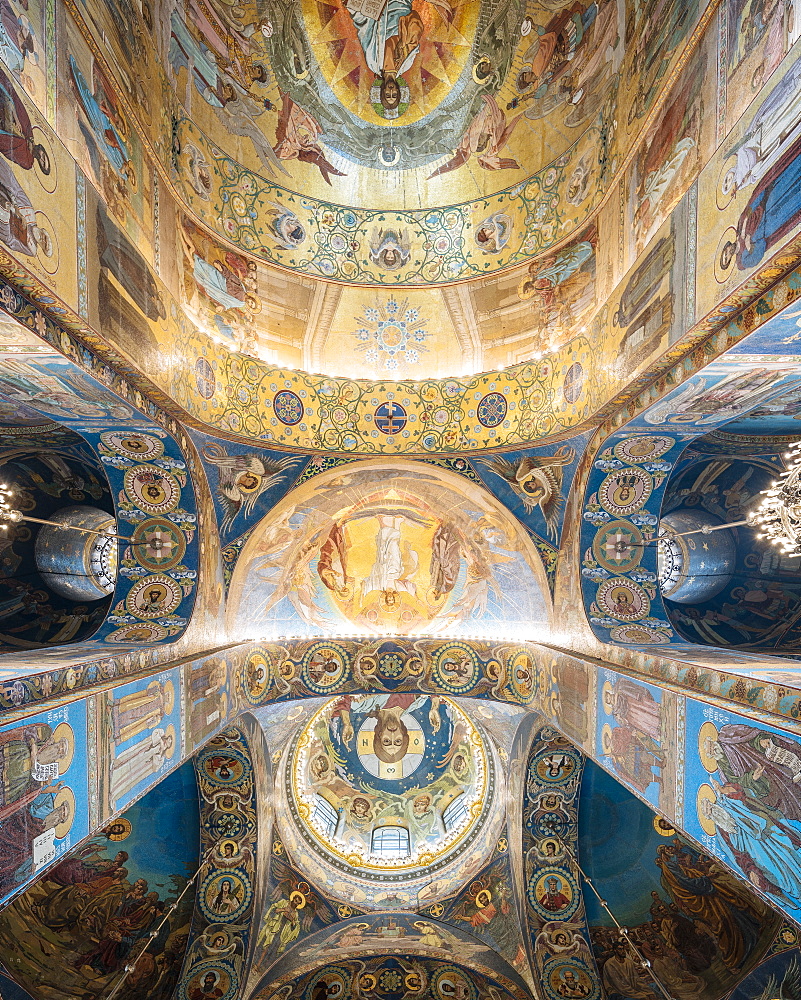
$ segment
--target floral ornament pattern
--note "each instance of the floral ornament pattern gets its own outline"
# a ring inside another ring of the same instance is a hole
[[[374,368],[394,373],[404,365],[416,365],[420,360],[421,352],[427,351],[424,341],[431,336],[426,329],[427,320],[421,317],[418,309],[409,307],[408,300],[399,301],[392,295],[385,303],[364,309],[363,315],[356,320],[362,325],[352,334],[357,342],[356,350],[364,353],[365,360]]]

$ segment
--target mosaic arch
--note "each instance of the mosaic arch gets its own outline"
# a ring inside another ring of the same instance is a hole
[[[690,442],[788,394],[799,386],[798,356],[790,353],[798,327],[795,309],[788,307],[718,360],[701,370],[610,436],[599,449],[586,489],[581,532],[582,567],[581,583],[588,620],[597,637],[603,641],[642,647],[685,642],[671,624],[657,584],[656,546],[648,543],[656,536],[662,503],[669,477]]]
[[[390,465],[379,461],[347,466],[324,473],[290,492],[246,541],[233,575],[229,596],[229,626],[241,635],[322,635],[355,628],[376,635],[441,633],[458,636],[482,631],[499,636],[528,635],[548,618],[550,601],[541,558],[520,525],[485,490],[446,470],[395,462]],[[316,681],[319,694],[338,681],[339,670]]]
[[[118,531],[127,540],[117,546],[118,573],[110,607],[83,650],[125,644],[138,646],[174,640],[184,634],[195,602],[198,558],[197,509],[193,482],[181,447],[171,434],[93,375],[7,318],[2,327],[0,354],[0,401],[7,414],[23,414],[62,427],[85,443],[107,478]],[[17,449],[22,441],[17,428],[5,434]],[[69,620],[61,632],[69,636]]]

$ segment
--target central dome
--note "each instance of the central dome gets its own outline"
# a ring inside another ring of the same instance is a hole
[[[493,767],[481,733],[454,702],[440,697],[414,694],[377,694],[339,697],[323,706],[298,733],[290,752],[286,773],[287,793],[291,811],[304,840],[339,870],[358,870],[359,878],[386,881],[391,872],[403,878],[424,868],[431,870],[446,864],[456,850],[473,841],[482,827],[492,783]]]

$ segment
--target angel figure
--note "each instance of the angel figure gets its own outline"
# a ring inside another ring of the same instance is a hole
[[[222,106],[210,105],[223,127],[229,134],[249,138],[264,170],[274,176],[277,170],[289,174],[280,159],[287,159],[276,152],[267,139],[262,126],[256,120],[266,111],[266,106],[231,85],[228,98]]]
[[[527,514],[539,506],[545,519],[548,533],[552,539],[556,539],[558,530],[558,518],[564,503],[562,491],[563,467],[568,465],[575,459],[575,451],[572,447],[562,446],[551,456],[524,456],[512,462],[502,457],[480,460],[489,470],[505,480],[522,500]]]
[[[478,164],[485,170],[521,169],[516,159],[500,156],[500,152],[508,142],[522,114],[518,115],[508,122],[505,114],[491,95],[482,94],[483,106],[473,119],[461,140],[454,156],[430,175],[430,179],[454,170],[468,162],[472,156],[476,156]]]
[[[370,243],[370,257],[373,263],[379,267],[389,271],[396,271],[408,264],[411,254],[411,249],[408,231],[404,228],[396,230],[382,228],[374,229]]]
[[[331,185],[330,175],[347,176],[338,170],[327,160],[317,139],[323,130],[317,121],[307,112],[298,105],[286,94],[282,94],[282,107],[276,131],[276,143],[273,150],[279,161],[293,159],[312,164],[317,167],[326,183]]]
[[[291,456],[275,459],[250,454],[230,455],[220,445],[210,444],[203,447],[202,456],[218,468],[218,483],[216,495],[225,512],[221,527],[223,533],[230,527],[242,511],[246,518],[250,516],[259,497],[268,490],[286,478],[282,473],[296,466],[298,460]]]

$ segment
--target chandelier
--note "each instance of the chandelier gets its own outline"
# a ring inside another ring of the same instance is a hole
[[[770,539],[771,543],[780,547],[782,553],[791,557],[801,557],[801,442],[797,442],[784,455],[787,467],[778,480],[774,481],[769,489],[762,492],[763,499],[760,504],[747,515],[747,522],[760,530],[757,537]]]

